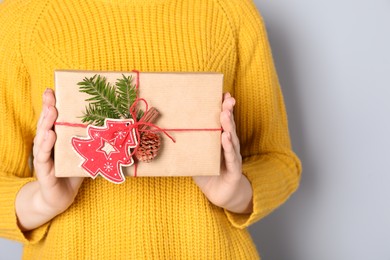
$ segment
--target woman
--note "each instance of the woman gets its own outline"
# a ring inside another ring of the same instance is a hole
[[[246,228],[269,213],[285,201],[297,188],[301,169],[300,162],[291,149],[284,105],[264,26],[255,6],[251,0],[85,0],[81,1],[13,0],[0,4],[0,104],[0,118],[3,123],[0,132],[0,154],[3,162],[0,168],[0,219],[0,235],[24,243],[24,259],[33,259],[258,259],[259,255]],[[57,69],[71,69],[117,71],[211,71],[224,73],[224,98],[221,122],[223,128],[222,141],[224,160],[219,177],[128,178],[124,184],[115,186],[101,179],[94,180],[75,178],[59,179],[54,176],[53,162],[50,156],[56,137],[52,127],[57,115],[54,92],[46,86],[53,88],[53,72]],[[31,150],[33,155],[33,171],[28,163]]]

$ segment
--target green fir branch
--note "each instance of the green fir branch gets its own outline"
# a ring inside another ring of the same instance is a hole
[[[88,94],[93,96],[85,100],[90,102],[90,104],[99,106],[103,109],[109,111],[110,114],[115,114],[118,118],[125,117],[120,111],[120,103],[116,96],[115,88],[108,82],[107,82],[106,78],[99,75],[96,75],[91,78],[85,78],[83,82],[77,84],[80,85],[80,91]]]
[[[129,109],[134,102],[136,98],[136,87],[133,83],[132,85],[133,78],[130,74],[130,76],[126,76],[122,74],[122,78],[117,80],[118,81],[114,84],[117,86],[117,91],[119,100],[121,105],[120,108],[120,112],[126,116],[126,118],[131,118],[130,114]]]
[[[117,118],[119,117],[115,114],[111,113],[111,112],[100,107],[92,104],[89,104],[85,111],[83,116],[82,118],[82,122],[85,123],[91,124],[97,126],[103,126],[106,118]]]
[[[80,87],[80,92],[82,92],[90,95],[91,97],[85,100],[89,102],[88,106],[86,106],[84,114],[82,117],[82,122],[99,126],[104,125],[104,120],[107,118],[117,119],[132,118],[129,109],[136,99],[136,87],[132,83],[133,79],[131,75],[127,77],[122,74],[123,78],[117,80],[114,87],[109,83],[106,78],[97,74],[90,78],[84,78],[83,81],[78,83]],[[138,111],[137,117],[138,121],[142,117],[143,111]]]

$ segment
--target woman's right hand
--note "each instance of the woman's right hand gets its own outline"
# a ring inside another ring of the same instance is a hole
[[[57,178],[54,171],[54,163],[52,157],[52,152],[56,138],[56,134],[53,130],[54,123],[58,115],[55,106],[55,96],[53,90],[47,89],[43,95],[43,108],[38,122],[36,135],[34,139],[33,154],[33,160],[34,168],[36,173],[37,181],[28,183],[21,188],[16,198],[16,213],[18,217],[19,225],[22,230],[31,230],[45,223],[64,211],[72,204],[78,192],[83,180],[83,177]]]

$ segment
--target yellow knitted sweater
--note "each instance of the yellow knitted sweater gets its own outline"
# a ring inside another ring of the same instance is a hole
[[[265,216],[280,205],[297,189],[301,168],[299,160],[291,150],[284,105],[263,22],[252,0],[8,0],[0,5],[0,139],[0,236],[23,242],[25,259],[257,259],[259,256],[246,227]],[[73,205],[65,212],[37,229],[24,233],[18,228],[14,205],[17,192],[26,183],[35,180],[29,163],[36,123],[42,107],[41,96],[46,87],[53,87],[53,72],[57,69],[69,69],[123,71],[135,69],[142,71],[211,71],[224,73],[224,91],[230,91],[237,100],[235,115],[244,163],[243,171],[252,184],[254,209],[252,214],[235,214],[211,204],[190,177],[128,177],[123,185],[113,185],[102,178],[85,180]]]

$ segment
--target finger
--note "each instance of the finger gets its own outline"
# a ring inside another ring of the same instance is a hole
[[[233,97],[227,97],[229,98],[225,98],[222,104],[222,111],[227,110],[233,113],[233,109],[235,105],[236,101]]]
[[[233,115],[232,114],[230,111],[225,111],[221,112],[220,120],[222,128],[224,132],[229,132],[231,135],[233,144],[236,151],[238,154],[240,151],[240,146],[238,138],[236,132],[236,128]]]
[[[237,155],[237,154],[233,145],[231,134],[225,131],[222,135],[222,143],[223,151],[225,162],[225,166],[228,173],[233,174],[241,175],[241,164],[242,164],[241,160],[242,160],[240,155]]]
[[[42,123],[47,114],[48,110],[48,108],[44,106],[41,113],[40,117],[37,124],[36,135],[35,135],[33,143],[34,143],[33,149],[33,153],[35,156],[38,145],[38,140],[42,139],[37,137],[41,134],[42,130],[41,131],[42,125]]]
[[[36,134],[38,138],[38,144],[42,139],[42,132],[46,133],[47,130],[52,128],[54,123],[49,122],[52,120],[51,107],[54,107],[56,102],[53,90],[49,88],[47,88],[44,93],[43,96],[43,107],[40,120],[38,123]],[[57,116],[57,112],[55,108],[55,112],[54,116],[55,116],[54,122]]]
[[[37,132],[39,127],[42,123],[43,119],[45,115],[45,110],[47,107],[43,105],[42,110],[40,114],[40,116],[37,123]]]
[[[49,130],[45,136],[43,141],[41,144],[34,157],[34,166],[38,175],[38,177],[40,176],[47,175],[51,174],[53,169],[53,159],[51,158],[51,154],[54,144],[56,140],[56,135],[54,131],[53,130]]]
[[[52,129],[58,114],[56,108],[52,106],[50,106],[46,108],[44,113],[44,117],[40,126],[38,127],[35,139],[34,140],[34,144],[38,150],[45,137],[48,131]]]
[[[45,111],[48,106],[55,106],[55,99],[53,90],[52,90],[49,88],[47,88],[43,94],[42,97],[42,111],[39,119],[37,124],[37,128],[41,125],[45,114]]]
[[[223,110],[220,115],[220,119],[221,125],[224,131],[230,132],[234,132],[235,130],[235,128],[232,119],[232,115],[230,111],[226,110]]]
[[[55,95],[53,90],[49,88],[47,88],[45,92],[46,97],[45,101],[47,105],[55,106],[56,102]]]
[[[43,105],[43,108],[37,126],[37,128],[34,139],[33,153],[34,157],[37,153],[37,149],[39,149],[39,147],[42,141],[43,137],[42,135],[46,132],[43,128],[44,128],[42,124],[44,121],[49,111],[49,109],[47,106]]]
[[[52,166],[51,157],[51,152],[55,142],[56,135],[52,129],[52,127],[57,116],[57,110],[53,107],[49,107],[46,117],[45,117],[41,126],[34,140],[34,147],[33,151],[34,161],[38,164],[34,165],[37,169],[42,169],[46,174],[49,173],[49,168],[50,170]],[[42,165],[46,163],[48,165]]]
[[[227,98],[231,97],[231,94],[229,92],[225,92],[223,95],[223,100],[227,99]]]
[[[52,129],[55,121],[57,117],[57,111],[55,107],[54,108],[56,102],[53,90],[47,88],[44,93],[42,99],[43,107],[40,119],[37,125],[37,131],[36,135],[34,139],[34,147],[33,151],[34,157],[34,166],[38,175],[42,176],[42,174],[46,175],[53,172],[53,161],[51,157],[52,151],[56,138],[56,134]]]

